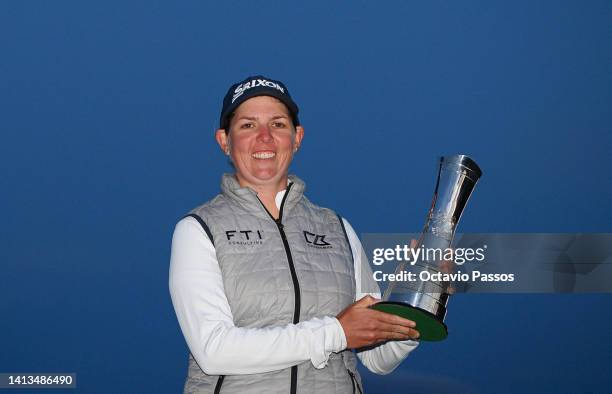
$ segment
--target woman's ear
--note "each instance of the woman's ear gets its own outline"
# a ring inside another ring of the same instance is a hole
[[[302,142],[304,135],[304,128],[301,126],[296,126],[296,132],[294,144],[294,152],[298,150]]]
[[[215,138],[219,146],[223,152],[227,155],[231,154],[230,153],[228,136],[225,130],[226,129],[218,129],[215,134]]]

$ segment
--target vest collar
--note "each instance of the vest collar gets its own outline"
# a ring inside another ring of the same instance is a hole
[[[259,217],[270,217],[254,190],[248,187],[241,187],[234,174],[225,173],[222,177],[221,184],[221,190],[224,195],[237,203],[251,213]],[[290,187],[287,195],[283,198],[284,202],[281,206],[281,210],[282,217],[286,217],[303,196],[305,188],[305,184],[301,179],[294,175],[288,175]]]

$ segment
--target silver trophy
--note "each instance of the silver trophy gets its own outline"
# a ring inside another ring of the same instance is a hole
[[[477,164],[464,154],[440,157],[438,176],[432,202],[424,228],[415,249],[421,248],[423,252],[416,261],[399,263],[395,272],[397,274],[412,272],[414,281],[395,281],[390,283],[383,296],[382,301],[374,305],[374,309],[402,316],[415,322],[421,340],[436,341],[446,339],[448,331],[444,321],[448,299],[451,292],[451,283],[447,281],[431,280],[421,280],[421,272],[427,271],[425,278],[431,277],[438,273],[448,273],[454,264],[441,258],[440,253],[424,253],[425,250],[448,250],[451,246],[457,225],[467,202],[482,172]]]

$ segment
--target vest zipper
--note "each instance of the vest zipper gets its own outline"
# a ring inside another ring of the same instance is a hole
[[[214,394],[219,394],[225,375],[220,375],[218,379],[214,390]]]
[[[289,193],[290,189],[293,184],[292,183],[287,186],[286,192],[283,197],[279,210],[279,218],[275,220],[262,202],[258,199],[264,208],[264,209],[276,224],[280,234],[287,257],[289,267],[293,284],[295,302],[294,307],[293,324],[298,324],[300,317],[301,300],[300,295],[300,288],[296,272],[291,253],[282,222],[282,217],[284,204]],[[290,394],[296,394],[297,388],[297,375],[298,369],[297,365],[292,367],[291,368],[291,385]]]
[[[351,372],[347,367],[347,371],[351,379],[353,390],[353,394],[355,394],[355,389],[356,387],[359,393],[359,394],[363,394],[363,393],[359,385],[353,372]]]

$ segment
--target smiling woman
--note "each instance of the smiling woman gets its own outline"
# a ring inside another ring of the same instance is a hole
[[[284,190],[287,184],[288,170],[294,154],[298,149],[304,134],[303,126],[295,126],[288,109],[280,100],[269,96],[256,96],[245,101],[232,113],[227,129],[219,129],[216,134],[216,138],[222,150],[230,156],[236,170],[236,177],[241,185],[252,188],[258,195],[268,210],[274,217],[278,217],[278,209],[274,202],[274,197],[279,190]]]
[[[364,289],[378,289],[367,262],[362,262],[362,246],[355,232],[347,221],[330,210],[311,203],[304,195],[305,183],[287,170],[305,135],[298,118],[298,109],[284,83],[257,75],[230,87],[225,97],[216,139],[223,152],[230,156],[236,174],[223,174],[220,194],[196,208],[178,222],[173,236],[170,269],[170,292],[179,323],[191,353],[184,393],[331,393],[362,392],[361,379],[357,371],[355,354],[373,372],[383,374],[391,372],[417,345],[418,334],[414,322],[368,308],[381,296],[377,291],[366,293]]]

